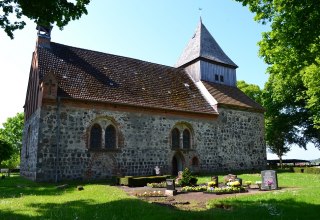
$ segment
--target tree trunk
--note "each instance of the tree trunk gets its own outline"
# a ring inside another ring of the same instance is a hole
[[[280,168],[283,169],[283,167],[282,156],[279,156]]]

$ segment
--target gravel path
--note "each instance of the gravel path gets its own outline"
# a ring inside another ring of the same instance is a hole
[[[208,194],[201,192],[197,192],[181,193],[179,188],[177,188],[178,194],[174,196],[162,197],[138,197],[143,200],[161,205],[168,206],[181,209],[205,209],[207,201],[213,199],[219,198],[236,197],[254,194],[269,192],[267,191],[260,191],[257,189],[249,189],[249,191],[245,193],[224,194],[220,195],[212,194]],[[153,191],[160,191],[164,193],[166,189],[162,188],[140,187],[135,187],[119,186],[119,188],[123,190],[128,194],[134,196],[138,193],[141,193]]]

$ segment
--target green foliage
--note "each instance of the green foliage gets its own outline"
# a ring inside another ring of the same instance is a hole
[[[0,138],[0,167],[1,165],[4,160],[9,160],[13,153],[14,152],[12,147],[7,141]]]
[[[180,181],[179,180],[179,184],[181,184],[181,186],[192,186],[196,185],[198,179],[192,175],[191,171],[187,168],[186,167],[182,173],[182,177]]]
[[[302,173],[316,174],[320,174],[320,168],[312,167],[294,167],[293,170],[294,172],[299,173],[304,172]]]
[[[249,9],[256,14],[255,19],[260,22],[264,23],[270,23],[271,30],[262,34],[262,39],[259,43],[260,49],[260,54],[269,66],[267,71],[270,75],[265,89],[268,94],[268,102],[266,108],[270,108],[270,113],[281,118],[274,123],[278,124],[282,121],[289,120],[286,126],[287,132],[294,133],[303,138],[293,137],[293,142],[297,142],[300,146],[304,147],[306,142],[310,142],[320,149],[320,117],[318,101],[320,97],[319,84],[320,34],[320,2],[317,0],[294,0],[290,1],[284,0],[266,0],[262,1],[252,0],[235,0],[250,8]],[[282,139],[287,139],[287,137],[282,137]]]
[[[74,0],[76,1],[58,0],[43,1],[35,0],[5,0],[0,2],[0,9],[2,12],[0,18],[0,26],[7,34],[13,40],[13,33],[15,30],[24,28],[26,23],[21,19],[23,15],[34,21],[36,23],[43,26],[48,27],[52,24],[56,23],[57,26],[61,29],[68,24],[71,20],[75,20],[80,18],[83,14],[87,14],[86,6],[90,3],[90,0]]]
[[[248,96],[252,99],[258,103],[262,105],[263,101],[262,100],[262,96],[263,92],[258,85],[252,84],[247,84],[245,81],[241,80],[242,81],[237,81],[237,87]]]
[[[13,150],[13,154],[12,152],[11,157],[9,160],[4,161],[3,164],[4,166],[9,168],[13,168],[17,167],[20,163],[20,153],[22,146],[22,136],[24,124],[24,117],[23,113],[17,113],[16,116],[8,118],[4,124],[3,122],[3,128],[0,128],[0,137],[10,144]]]

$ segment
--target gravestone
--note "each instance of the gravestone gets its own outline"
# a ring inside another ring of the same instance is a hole
[[[242,186],[242,178],[235,178],[235,181],[237,181],[241,184],[239,185]]]
[[[278,188],[277,174],[276,171],[272,170],[263,170],[265,171],[261,171],[261,175],[262,179],[261,188],[263,190],[275,189],[279,189]]]
[[[161,175],[161,171],[159,167],[157,165],[154,169],[155,176],[156,175],[158,176]]]
[[[166,186],[165,195],[172,196],[176,195],[177,194],[177,190],[175,188],[175,180],[173,179],[166,179]]]
[[[211,179],[212,182],[214,182],[214,187],[218,187],[218,176],[212,176]]]
[[[225,176],[224,177],[224,182],[225,184],[231,181],[231,182],[235,181],[235,180],[237,177],[238,176],[233,174],[229,174]]]

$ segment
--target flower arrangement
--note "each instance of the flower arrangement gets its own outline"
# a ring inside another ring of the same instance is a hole
[[[206,191],[207,193],[222,194],[228,194],[235,193],[244,192],[248,191],[243,187],[242,186],[238,187],[218,187],[214,188],[212,187],[208,187],[207,191]]]
[[[252,183],[252,181],[245,181],[244,184],[248,186],[250,186]]]
[[[238,181],[234,181],[232,182],[228,182],[227,185],[233,187],[239,187],[240,186],[240,182]]]
[[[181,191],[184,192],[202,192],[207,190],[207,186],[203,185],[204,186],[186,186],[181,188]]]
[[[265,182],[267,184],[265,185],[271,186],[273,183],[273,181],[274,180],[270,179]]]
[[[160,191],[146,191],[143,193],[136,193],[135,195],[139,197],[161,197],[166,196]]]
[[[162,182],[158,183],[147,183],[147,186],[153,188],[166,188],[166,182]]]
[[[215,181],[212,181],[208,182],[207,186],[208,184],[208,187],[213,187],[217,184],[216,183]]]

